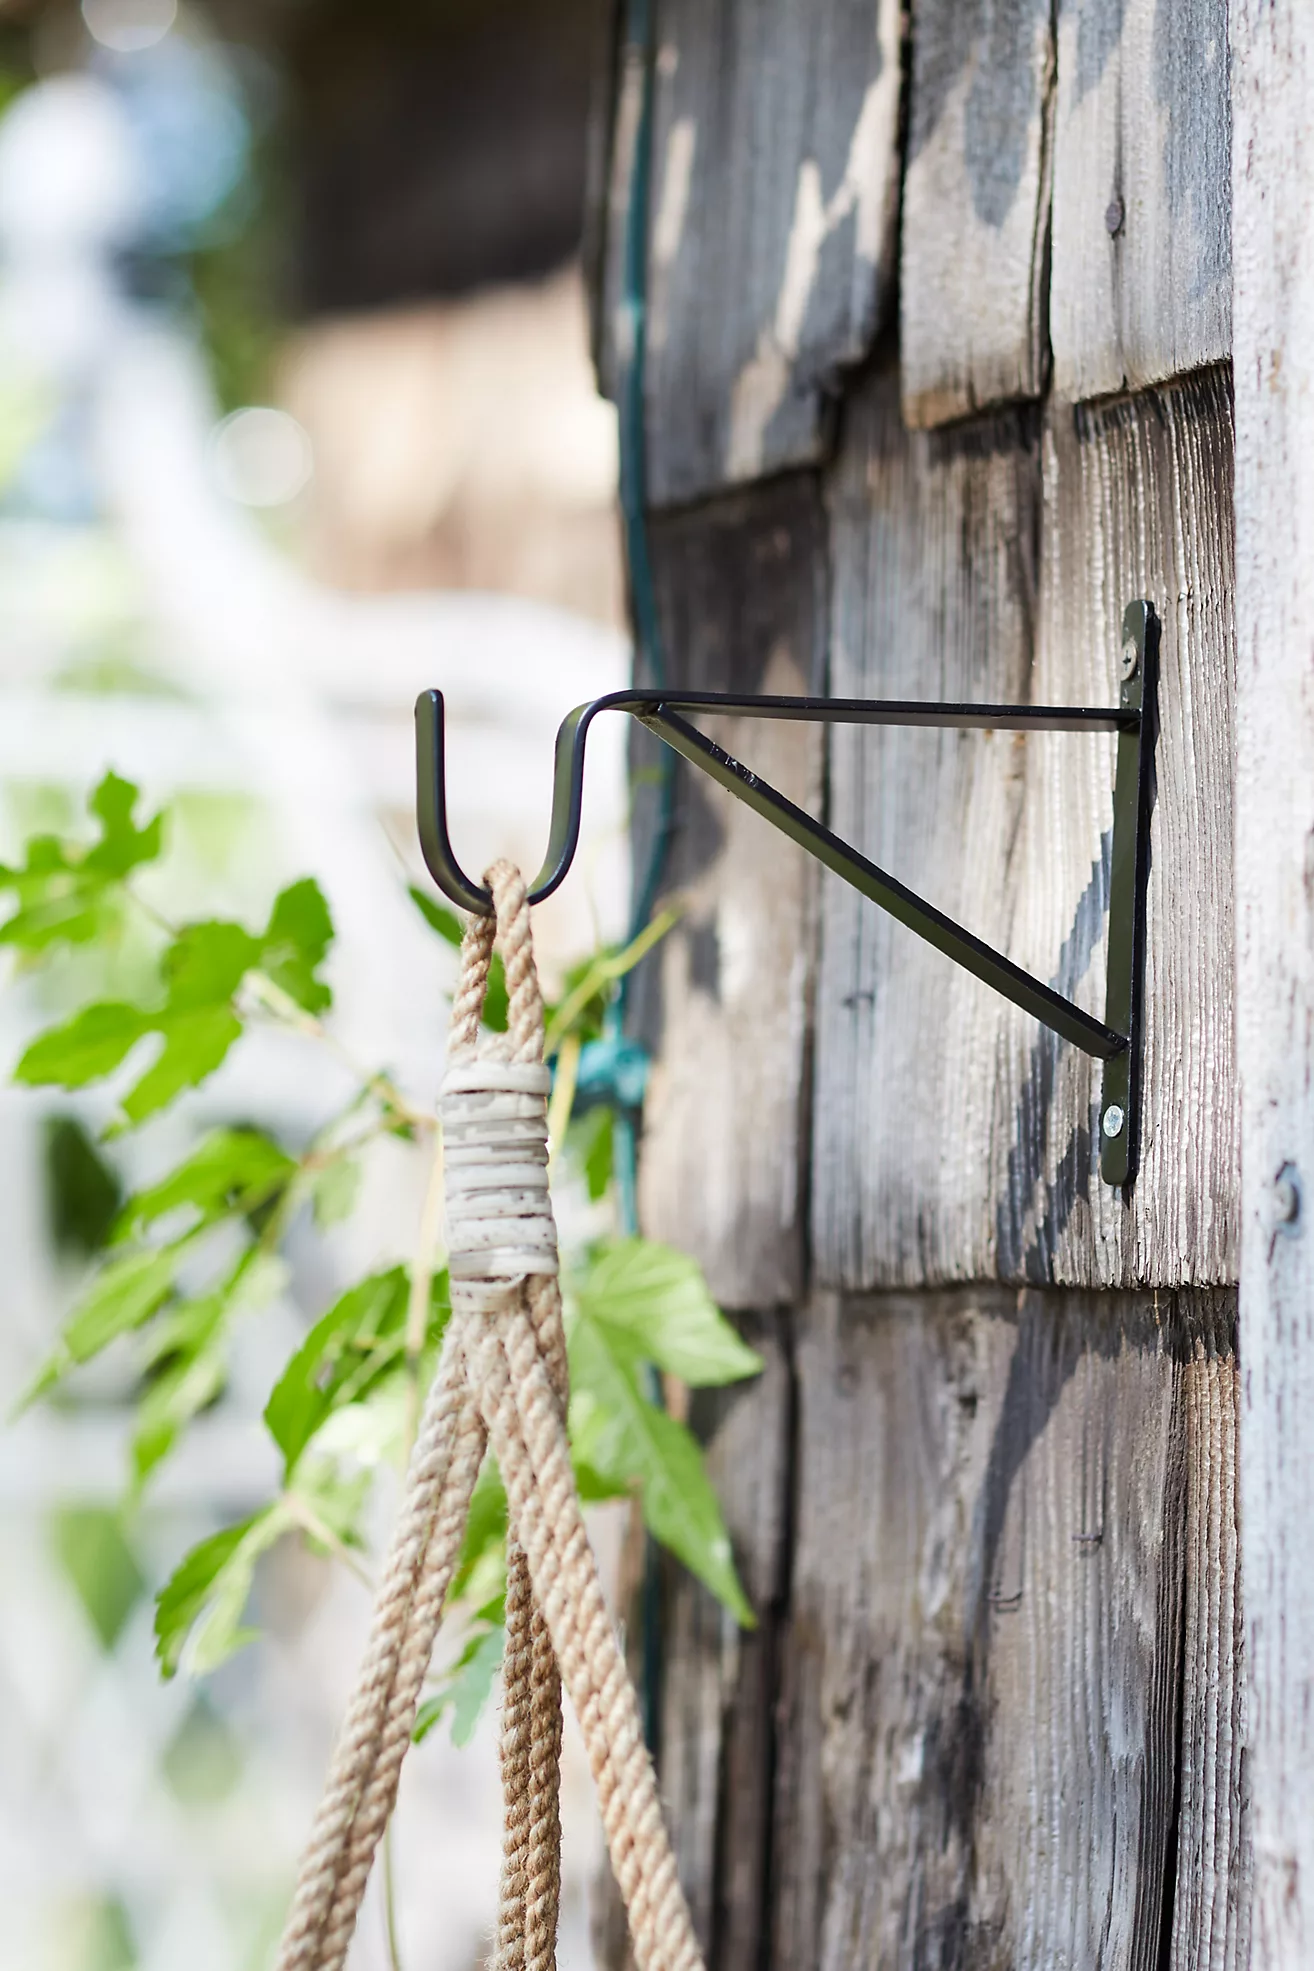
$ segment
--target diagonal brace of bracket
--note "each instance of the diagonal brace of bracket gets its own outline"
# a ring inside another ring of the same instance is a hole
[[[627,712],[858,891],[1075,1046],[1106,1064],[1100,1114],[1102,1177],[1116,1187],[1131,1183],[1135,1164],[1153,712],[1158,646],[1158,621],[1149,602],[1138,601],[1125,611],[1120,703],[1114,708],[1053,707],[633,691],[615,692],[577,708],[561,723],[556,742],[553,802],[547,855],[530,889],[531,904],[551,895],[567,875],[578,845],[587,734],[599,712]],[[1117,734],[1105,1017],[1098,1020],[925,901],[790,801],[690,723],[685,715],[698,713],[818,723]],[[491,895],[464,873],[453,852],[447,827],[443,699],[431,690],[417,700],[417,819],[424,860],[438,887],[457,905],[480,914],[491,910]]]

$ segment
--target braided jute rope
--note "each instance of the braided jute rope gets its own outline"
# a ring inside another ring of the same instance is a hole
[[[437,1630],[460,1550],[473,1489],[486,1449],[495,1454],[510,1504],[501,1754],[505,1820],[495,1971],[554,1971],[560,1886],[560,1764],[563,1682],[579,1718],[613,1867],[626,1905],[638,1971],[703,1971],[668,1839],[635,1696],[607,1609],[576,1493],[566,1437],[567,1366],[553,1218],[547,1188],[544,1021],[523,882],[511,865],[498,862],[487,874],[496,914],[472,920],[464,938],[442,1102],[452,1308],[442,1359],[423,1411],[397,1522],[384,1562],[366,1649],[306,1848],[275,1971],[342,1971],[372,1863],[393,1804]],[[479,1024],[495,941],[502,951],[508,995],[508,1032],[481,1049]]]

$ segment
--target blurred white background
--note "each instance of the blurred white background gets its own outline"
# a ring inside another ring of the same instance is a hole
[[[263,159],[296,121],[288,102],[309,75],[315,50],[242,35],[241,9],[180,11],[172,0],[10,8],[0,59],[0,792],[6,857],[38,825],[66,827],[109,766],[177,810],[167,877],[179,914],[230,912],[255,921],[282,882],[313,872],[327,893],[339,936],[330,970],[344,1037],[427,1100],[436,1085],[451,957],[405,896],[419,869],[414,831],[411,705],[420,688],[449,696],[452,824],[458,855],[480,871],[496,853],[536,868],[546,841],[552,739],[558,720],[575,702],[619,686],[628,674],[613,489],[615,418],[593,391],[581,276],[547,221],[536,256],[522,246],[492,266],[419,279],[393,296],[345,277],[335,306],[321,221],[304,255],[310,304],[262,293],[243,241],[264,238],[272,266],[292,234],[270,222]],[[131,1518],[122,1518],[128,1418],[112,1383],[0,1427],[0,1964],[15,1971],[243,1971],[267,1964],[367,1615],[366,1595],[349,1577],[281,1548],[261,1575],[260,1613],[269,1631],[206,1687],[160,1683],[152,1660],[151,1594],[190,1542],[267,1498],[275,1477],[258,1413],[295,1338],[338,1286],[413,1247],[424,1173],[403,1145],[379,1154],[367,1172],[363,1207],[343,1231],[295,1250],[284,1302],[250,1326],[231,1386]],[[491,1722],[459,1753],[440,1730],[413,1756],[404,1782],[397,1861],[406,1965],[464,1971],[484,1962],[501,1831]],[[68,1101],[0,1089],[0,1238],[5,1252],[0,1399],[7,1411],[86,1274],[52,1234],[53,1122]],[[307,1132],[338,1093],[309,1049],[248,1040],[178,1116],[116,1151],[128,1179],[159,1168],[213,1121],[247,1120]],[[578,873],[537,926],[549,976],[625,919],[624,790],[620,731],[599,731]],[[584,1891],[596,1859],[587,1779],[576,1749],[569,1766],[564,1971],[589,1963]],[[12,979],[0,1000],[0,1052],[7,1070],[33,1027],[51,1016],[33,984]],[[360,1928],[353,1968],[387,1963],[376,1897]],[[304,118],[326,99],[317,82],[292,107]],[[480,220],[480,160],[471,160],[470,210]],[[93,1098],[78,1113],[93,1131],[105,1110]]]

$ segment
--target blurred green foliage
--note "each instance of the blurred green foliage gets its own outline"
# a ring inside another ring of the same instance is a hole
[[[174,1796],[187,1807],[207,1807],[224,1800],[239,1782],[243,1768],[243,1752],[233,1731],[199,1689],[164,1751],[161,1767]]]
[[[138,1495],[200,1414],[224,1396],[235,1332],[284,1290],[283,1242],[304,1214],[329,1223],[353,1210],[361,1156],[384,1137],[399,1138],[436,1156],[437,1122],[385,1073],[355,1066],[330,1026],[332,917],[313,879],[286,885],[258,927],[211,915],[176,924],[143,900],[136,881],[162,858],[171,817],[141,813],[138,789],[111,772],[90,795],[87,830],[43,826],[0,871],[0,893],[12,902],[0,938],[27,971],[117,945],[130,924],[146,942],[136,987],[119,999],[89,998],[30,1040],[13,1071],[22,1083],[73,1091],[104,1083],[115,1098],[106,1136],[137,1130],[205,1082],[255,1025],[321,1044],[356,1078],[355,1090],[306,1143],[291,1143],[243,1119],[209,1129],[159,1178],[126,1194],[84,1123],[62,1115],[48,1127],[52,1204],[63,1245],[92,1257],[91,1273],[23,1402],[45,1397],[106,1350],[127,1351],[136,1375],[128,1498]],[[404,1463],[448,1319],[447,1273],[424,1250],[411,1263],[376,1270],[338,1294],[310,1326],[271,1388],[263,1419],[281,1461],[281,1482],[265,1505],[187,1552],[156,1599],[157,1651],[163,1674],[211,1672],[253,1636],[248,1613],[260,1560],[288,1536],[361,1572],[369,1562],[364,1517],[380,1460]],[[752,1376],[761,1365],[716,1307],[694,1261],[648,1240],[602,1238],[568,1257],[563,1280],[572,1381],[569,1428],[580,1491],[591,1500],[637,1493],[649,1529],[746,1625],[753,1621],[697,1440],[652,1398],[658,1371],[697,1388]],[[616,985],[673,920],[652,923],[626,949],[596,952],[569,972],[561,999],[545,1010],[548,1047],[558,1063],[550,1124],[588,1197],[603,1200],[611,1183],[611,1112],[603,1105],[570,1123],[582,1046],[599,1038]],[[450,1714],[457,1739],[468,1737],[500,1664],[507,1505],[491,1460],[481,1475],[451,1599],[466,1610],[465,1647],[434,1684],[419,1730]],[[119,1515],[81,1510],[62,1514],[55,1529],[63,1562],[106,1648],[115,1641],[145,1585]],[[460,943],[460,921],[420,892],[411,892],[424,919],[444,942]],[[485,1018],[497,1030],[506,1026],[506,984],[495,967]],[[199,1765],[221,1776],[225,1761],[213,1745]],[[199,1712],[190,1729],[198,1744],[210,1728]]]
[[[120,1513],[102,1507],[76,1506],[62,1509],[54,1517],[52,1532],[54,1549],[105,1651],[112,1648],[146,1588],[146,1581],[127,1538]]]
[[[58,1254],[84,1260],[103,1249],[124,1200],[119,1178],[77,1115],[61,1115],[47,1118],[44,1132],[48,1210],[51,1241]]]

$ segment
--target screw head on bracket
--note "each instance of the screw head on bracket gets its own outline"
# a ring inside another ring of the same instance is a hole
[[[1275,1229],[1290,1235],[1298,1229],[1302,1203],[1300,1176],[1296,1166],[1288,1160],[1279,1169],[1273,1187],[1271,1215]]]
[[[1135,676],[1139,663],[1139,652],[1135,641],[1128,639],[1122,646],[1120,665],[1120,677],[1125,682]]]
[[[1105,1110],[1102,1120],[1102,1132],[1106,1138],[1115,1139],[1121,1135],[1125,1125],[1125,1112],[1120,1105],[1113,1103]]]

